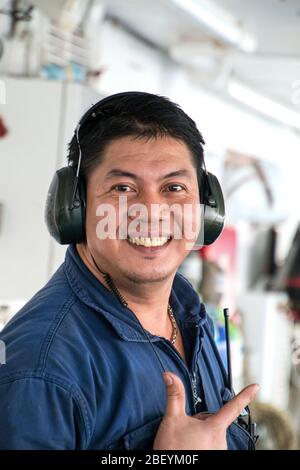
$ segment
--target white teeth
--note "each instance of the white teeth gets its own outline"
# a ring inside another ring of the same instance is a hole
[[[133,237],[128,237],[129,242],[137,245],[141,245],[147,247],[157,246],[161,246],[165,244],[169,239],[169,237],[155,237],[151,238],[147,237],[137,237],[131,238]]]

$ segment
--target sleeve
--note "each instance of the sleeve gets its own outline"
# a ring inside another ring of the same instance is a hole
[[[59,385],[41,378],[26,377],[0,383],[0,450],[67,450],[83,448],[84,444],[82,424],[77,403],[70,391]]]

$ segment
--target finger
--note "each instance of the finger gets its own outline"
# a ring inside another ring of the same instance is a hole
[[[164,374],[164,380],[166,385],[167,395],[167,404],[166,409],[165,416],[180,416],[185,415],[185,391],[184,386],[182,382],[178,376],[172,373],[168,372]]]
[[[211,421],[215,423],[223,426],[226,428],[231,425],[234,420],[238,417],[243,409],[254,399],[259,387],[257,384],[252,384],[245,388],[241,392],[228,402],[215,414],[211,417]]]

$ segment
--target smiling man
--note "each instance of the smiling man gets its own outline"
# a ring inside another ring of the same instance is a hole
[[[99,103],[77,128],[69,148],[69,167],[62,172],[72,175],[75,199],[67,206],[67,213],[80,205],[84,215],[82,236],[70,235],[65,261],[42,290],[37,293],[11,321],[0,334],[7,347],[6,364],[0,367],[0,448],[7,449],[243,449],[251,447],[251,440],[243,428],[234,422],[241,411],[255,395],[256,385],[250,386],[234,398],[226,387],[226,375],[214,342],[211,322],[197,294],[187,280],[176,271],[197,239],[199,228],[197,213],[199,205],[200,170],[203,164],[203,140],[194,122],[175,104],[163,97],[146,93],[129,92],[115,95]],[[67,188],[66,180],[60,187],[60,197],[64,198]],[[53,215],[48,208],[48,225],[53,223]],[[109,231],[104,226],[110,223],[107,213],[113,222]],[[75,176],[73,169],[78,172],[79,180]]]

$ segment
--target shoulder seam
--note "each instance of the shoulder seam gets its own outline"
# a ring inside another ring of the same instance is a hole
[[[64,319],[70,308],[72,304],[77,299],[72,292],[65,302],[59,310],[44,339],[42,344],[40,353],[39,355],[37,367],[41,370],[41,373],[44,373],[46,366],[46,362],[48,354],[50,348],[56,332]]]

